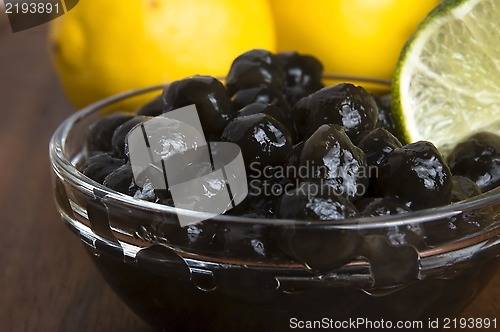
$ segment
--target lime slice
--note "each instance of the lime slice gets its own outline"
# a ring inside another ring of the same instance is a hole
[[[484,130],[500,132],[500,0],[445,0],[430,13],[421,23],[415,33],[407,42],[401,53],[393,80],[392,93],[392,109],[400,130],[400,137],[408,143],[421,140],[429,140],[444,152],[448,150],[462,139],[477,131]]]

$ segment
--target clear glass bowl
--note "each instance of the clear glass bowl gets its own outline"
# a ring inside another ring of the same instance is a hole
[[[484,287],[498,268],[500,252],[500,187],[467,201],[402,215],[351,219],[336,222],[244,218],[224,215],[187,227],[179,226],[177,214],[191,212],[135,199],[108,189],[83,175],[76,167],[85,156],[84,139],[87,128],[112,109],[121,109],[146,95],[159,94],[163,86],[158,86],[122,94],[94,104],[76,113],[63,122],[53,135],[50,145],[55,200],[62,219],[80,239],[105,279],[123,300],[141,317],[152,325],[166,331],[284,331],[307,321],[318,321],[336,327],[353,320],[383,320],[394,324],[398,321],[422,321],[424,329],[429,318],[456,317]],[[425,238],[412,239],[410,234],[425,233]]]

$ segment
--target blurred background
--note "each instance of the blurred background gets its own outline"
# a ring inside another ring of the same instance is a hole
[[[148,327],[124,305],[105,283],[84,253],[82,246],[60,219],[53,204],[48,151],[49,138],[58,125],[79,107],[111,94],[145,85],[167,81],[196,73],[222,75],[227,71],[234,56],[250,48],[265,47],[275,51],[296,48],[300,51],[323,55],[337,52],[342,55],[340,62],[325,62],[326,70],[340,73],[390,78],[400,48],[412,30],[405,25],[404,34],[390,39],[387,31],[394,31],[395,16],[415,25],[438,1],[418,2],[418,11],[411,7],[398,7],[387,16],[378,16],[376,35],[386,37],[363,45],[373,52],[367,54],[361,49],[357,53],[384,65],[368,65],[364,68],[341,62],[349,55],[345,40],[336,45],[324,45],[325,36],[337,33],[342,29],[334,24],[355,24],[343,15],[344,19],[330,20],[326,15],[318,18],[317,13],[328,13],[323,5],[343,2],[315,2],[308,10],[302,11],[302,24],[290,24],[300,3],[296,1],[274,1],[268,6],[265,1],[241,2],[235,7],[228,1],[215,1],[226,9],[201,10],[190,1],[181,2],[191,6],[191,10],[181,7],[174,9],[191,14],[177,15],[173,25],[159,24],[158,17],[172,1],[137,1],[150,7],[134,7],[130,4],[116,8],[113,22],[102,15],[108,8],[98,11],[95,6],[114,3],[110,1],[82,0],[72,11],[53,22],[16,33],[12,32],[0,0],[0,188],[0,331],[151,331]],[[495,317],[498,313],[500,279],[496,279],[465,313],[466,317]],[[191,24],[192,29],[176,35],[166,31],[178,31],[179,24]],[[342,9],[349,13],[361,2],[352,0]],[[234,26],[234,18],[243,15],[249,19],[240,26]],[[205,13],[203,24],[192,18],[194,13]],[[206,46],[213,50],[202,53],[196,50]],[[165,44],[158,48],[158,38],[165,38]],[[353,35],[352,39],[359,46],[363,41]],[[373,26],[365,25],[363,30],[374,32]],[[374,50],[391,51],[386,54],[375,54]],[[244,33],[258,37],[242,39]],[[149,61],[148,55],[157,57],[157,62]],[[200,36],[200,31],[206,31],[210,36]],[[193,51],[193,43],[201,43]],[[225,22],[221,17],[233,17]],[[366,11],[374,10],[363,6]]]

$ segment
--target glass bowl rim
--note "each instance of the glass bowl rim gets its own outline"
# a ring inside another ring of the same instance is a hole
[[[162,89],[168,84],[160,84],[143,88],[128,91],[114,95],[91,104],[77,111],[65,119],[54,132],[49,143],[49,153],[51,165],[54,172],[78,188],[83,188],[91,193],[96,189],[105,194],[109,198],[125,204],[143,209],[154,210],[159,212],[175,214],[181,213],[190,214],[194,212],[169,206],[146,201],[112,190],[89,178],[79,171],[65,155],[64,150],[66,139],[74,124],[92,113],[122,100]],[[402,214],[371,217],[357,217],[340,220],[306,220],[244,217],[229,215],[221,215],[211,218],[220,222],[263,223],[270,225],[292,224],[296,226],[300,226],[354,230],[396,226],[418,223],[424,223],[443,218],[449,218],[468,211],[475,211],[500,201],[500,186],[482,194],[466,200],[438,207],[413,211]],[[390,80],[372,79],[331,75],[324,75],[324,79],[341,79],[362,81],[384,85],[390,84]],[[495,222],[487,229],[500,228],[500,222]]]

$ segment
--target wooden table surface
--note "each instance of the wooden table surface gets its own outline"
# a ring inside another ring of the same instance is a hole
[[[60,122],[72,112],[72,108],[65,98],[51,63],[48,52],[46,26],[12,34],[4,20],[0,19],[0,212],[2,225],[0,232],[0,331],[93,331],[152,331],[149,327],[133,314],[109,288],[85,254],[80,242],[61,221],[53,203],[48,155],[48,144],[51,134]],[[487,288],[463,313],[462,317],[496,317],[500,325],[500,271]]]

